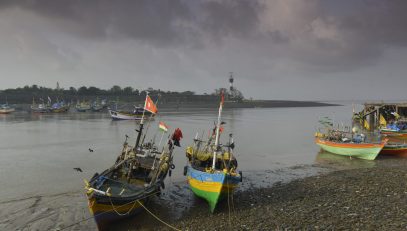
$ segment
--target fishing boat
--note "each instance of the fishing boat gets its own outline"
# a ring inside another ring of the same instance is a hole
[[[98,99],[92,103],[91,106],[91,110],[94,112],[99,112],[103,110],[104,108],[104,107]]]
[[[232,135],[231,133],[229,137],[229,142],[225,145],[220,144],[219,138],[223,130],[221,119],[222,110],[224,101],[223,94],[222,94],[220,106],[219,105],[218,121],[207,141],[198,138],[198,133],[194,140],[193,146],[187,147],[186,151],[186,155],[188,159],[188,164],[184,169],[184,175],[186,175],[189,186],[193,193],[197,196],[206,200],[209,205],[209,210],[213,213],[218,202],[224,197],[232,195],[235,189],[242,180],[242,173],[237,171],[237,161],[233,153],[234,145]]]
[[[78,102],[75,107],[75,109],[79,112],[85,112],[91,110],[91,104],[89,102],[83,101],[82,102]]]
[[[143,108],[139,107],[134,107],[136,108],[132,111],[122,111],[110,109],[108,109],[109,114],[113,120],[141,120],[143,114],[148,117],[153,117],[156,115],[152,113],[144,110]]]
[[[40,99],[41,103],[37,104],[36,103],[33,97],[33,102],[31,106],[30,107],[32,112],[35,113],[46,113],[50,112],[50,109],[49,104],[45,104],[43,99],[41,97]]]
[[[325,139],[319,138],[317,137],[314,142],[324,150],[334,154],[352,157],[369,160],[374,160],[383,148],[387,141],[385,140],[379,143],[360,143],[348,142],[332,141]]]
[[[57,102],[53,104],[52,105],[49,110],[50,110],[50,112],[56,113],[60,113],[67,112],[69,109],[70,108],[68,104],[64,104],[66,103],[63,101],[59,102]]]
[[[144,116],[140,123],[134,147],[128,144],[128,137],[127,134],[121,152],[115,161],[114,165],[99,174],[97,173],[91,178],[89,182],[85,181],[87,191],[88,205],[91,214],[93,215],[99,229],[103,229],[115,220],[134,215],[142,210],[145,206],[146,202],[154,196],[160,194],[161,190],[164,186],[164,181],[169,170],[175,167],[173,164],[173,154],[174,146],[170,138],[161,149],[160,142],[157,146],[154,142],[144,142]],[[157,109],[147,94],[145,109],[152,113],[156,113]]]
[[[396,139],[401,139],[406,140],[407,138],[407,130],[403,129],[404,130],[399,129],[383,128],[379,130],[381,134],[386,136],[391,139],[395,138]]]
[[[7,103],[5,104],[0,105],[0,114],[9,114],[15,111],[15,108],[14,108],[8,105],[10,104]]]
[[[381,154],[385,155],[400,156],[407,157],[407,145],[406,143],[396,142],[390,142],[386,143],[380,153]]]
[[[373,139],[378,136],[371,134],[367,134],[370,136],[368,138],[364,133],[360,133],[358,128],[354,126],[353,121],[351,127],[344,127],[341,129],[338,127],[334,129],[332,120],[328,117],[323,117],[325,118],[319,120],[319,123],[324,126],[325,132],[321,132],[321,129],[315,133],[315,143],[319,146],[324,150],[331,153],[346,156],[369,160],[374,160],[387,142],[389,139],[377,140]]]

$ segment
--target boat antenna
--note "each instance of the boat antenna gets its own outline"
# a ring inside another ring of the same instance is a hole
[[[139,130],[136,130],[138,133],[135,146],[134,148],[136,151],[139,145],[140,141],[140,139],[142,134],[144,119],[146,104],[148,95],[148,91],[146,91],[146,97],[143,109],[143,113],[142,116],[140,123]]]
[[[216,169],[215,168],[216,160],[217,153],[219,149],[219,137],[220,133],[221,115],[223,107],[224,99],[223,89],[220,94],[221,96],[221,100],[219,108],[218,117],[217,125],[216,128],[215,145],[215,149],[213,155],[212,170]]]

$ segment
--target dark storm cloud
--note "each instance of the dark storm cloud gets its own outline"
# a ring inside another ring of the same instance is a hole
[[[199,10],[203,15],[202,22],[199,23],[204,31],[218,37],[231,36],[242,37],[246,37],[257,33],[257,28],[259,21],[258,15],[262,5],[255,1],[239,0],[228,0],[226,1],[212,1],[202,2],[201,8]]]
[[[115,37],[126,37],[139,40],[147,40],[155,45],[162,45],[182,43],[188,37],[189,29],[182,23],[190,20],[190,12],[188,7],[184,2],[177,0],[162,0],[158,1],[144,0],[122,0],[118,1],[102,0],[60,0],[28,0],[24,1],[8,1],[2,3],[2,7],[15,7],[34,12],[55,21],[55,23],[64,27],[61,29],[82,37],[95,39],[104,38],[111,35]]]
[[[46,71],[72,77],[74,73],[85,76],[121,73],[124,76],[136,75],[143,76],[150,81],[155,78],[157,82],[168,75],[168,85],[181,79],[185,85],[191,79],[190,87],[197,87],[193,77],[201,80],[211,76],[219,76],[232,70],[251,82],[283,81],[314,80],[321,76],[325,78],[349,78],[346,74],[380,65],[384,59],[392,58],[397,50],[397,60],[403,60],[407,39],[407,1],[402,0],[200,0],[19,0],[1,0],[0,5],[0,39],[4,58],[12,57],[28,66],[33,65],[31,59],[43,65]],[[61,72],[52,72],[49,70],[69,70],[73,73]],[[32,71],[27,69],[28,74],[37,71],[35,64]],[[44,73],[37,72],[39,77]]]
[[[345,68],[354,68],[375,63],[381,56],[384,49],[389,46],[405,46],[407,42],[407,1],[401,0],[383,1],[379,0],[323,1],[318,0],[302,1],[295,0],[251,1],[247,0],[199,1],[167,0],[122,0],[118,1],[102,0],[27,0],[25,1],[2,1],[2,7],[20,7],[51,19],[58,19],[54,22],[61,25],[61,29],[80,36],[96,39],[109,37],[118,38],[128,38],[161,47],[179,46],[200,48],[221,45],[228,37],[254,43],[266,48],[280,46],[286,50],[285,55],[326,71],[339,71]],[[274,52],[273,48],[265,52]]]
[[[364,42],[372,42],[384,45],[395,45],[406,46],[407,44],[407,20],[407,1],[401,0],[390,0],[386,1],[376,0],[364,0],[362,5],[359,5],[358,9],[352,15],[348,15],[340,18],[341,20],[338,26],[340,29],[349,30],[362,35],[367,40]]]

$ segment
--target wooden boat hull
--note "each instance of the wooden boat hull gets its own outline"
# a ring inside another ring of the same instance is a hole
[[[77,112],[85,112],[90,110],[92,108],[88,107],[76,107]]]
[[[213,173],[209,173],[197,170],[189,166],[187,168],[187,177],[188,183],[191,189],[195,195],[206,200],[208,202],[210,211],[214,212],[217,204],[221,199],[229,194],[233,193],[239,182],[241,182],[241,175],[232,175],[219,171]]]
[[[399,156],[407,157],[407,144],[386,144],[381,151],[380,154],[386,155],[390,155]]]
[[[380,133],[385,136],[390,138],[391,139],[393,138],[397,140],[407,140],[407,132],[405,130],[399,131],[392,130],[388,129],[384,129],[380,130]]]
[[[319,146],[324,150],[335,154],[363,159],[370,160],[374,160],[377,156],[384,146],[385,142],[379,144],[365,143],[340,143],[329,141],[323,140],[316,137],[315,143]]]
[[[35,107],[31,107],[31,111],[34,113],[47,113],[51,111],[47,108],[41,108]]]
[[[143,210],[142,206],[148,201],[150,197],[157,195],[161,192],[160,186],[160,182],[151,185],[147,187],[141,187],[128,192],[128,195],[122,196],[118,193],[122,187],[123,183],[115,180],[110,180],[103,175],[110,170],[106,170],[102,175],[95,174],[89,182],[92,187],[97,187],[98,184],[104,184],[104,179],[112,182],[116,182],[116,186],[109,184],[112,187],[113,195],[103,195],[93,192],[87,192],[88,202],[88,207],[90,212],[94,217],[95,222],[100,230],[104,229],[109,226],[110,223],[125,218],[136,215]],[[121,186],[117,189],[117,184]]]
[[[0,109],[0,114],[9,114],[15,111],[15,109],[14,108],[10,108],[8,109]]]
[[[68,111],[69,109],[69,107],[62,107],[60,108],[53,108],[52,107],[51,112],[56,113],[63,113]]]
[[[96,197],[92,197],[88,199],[88,207],[91,215],[93,216],[99,230],[106,229],[112,222],[136,215],[141,212],[143,208],[138,202],[133,200],[123,201],[119,203],[107,200],[102,201],[95,198]],[[147,200],[140,200],[140,203],[144,205]]]
[[[91,110],[94,112],[99,112],[103,110],[103,107],[101,106],[95,107],[97,106],[93,106],[92,108],[91,106]]]
[[[112,119],[115,120],[141,120],[142,116],[142,114],[138,113],[135,114],[131,113],[122,112],[113,110],[109,110],[109,113]]]

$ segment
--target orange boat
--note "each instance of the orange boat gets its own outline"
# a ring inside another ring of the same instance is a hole
[[[383,148],[380,153],[380,154],[389,155],[400,156],[407,157],[407,144],[405,143],[387,143]]]
[[[387,137],[392,139],[407,140],[407,130],[399,130],[389,129],[385,128],[387,129],[381,129],[380,132],[383,135],[387,136]]]

